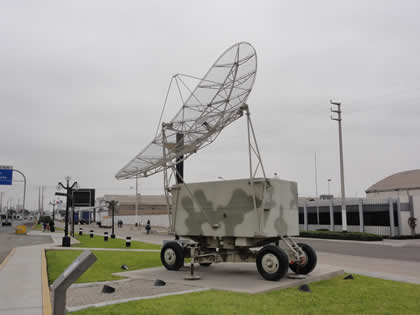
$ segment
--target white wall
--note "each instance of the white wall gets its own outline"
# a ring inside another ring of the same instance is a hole
[[[169,227],[169,220],[168,215],[164,214],[162,215],[139,215],[138,217],[141,225],[145,225],[147,222],[147,220],[150,220],[151,225],[154,226],[165,227]],[[116,225],[118,221],[118,220],[122,220],[124,225],[125,224],[135,224],[135,222],[136,216],[114,216],[114,221]],[[99,218],[97,218],[97,221],[101,221],[103,225],[111,225],[112,221],[111,216],[108,216],[104,215]]]
[[[400,235],[411,235],[411,229],[408,224],[408,219],[410,216],[410,212],[408,211],[401,211],[401,212]],[[419,231],[418,228],[417,231]]]
[[[414,217],[418,218],[417,224],[416,233],[420,233],[420,189],[413,190],[408,190],[410,191],[405,190],[395,191],[382,192],[368,193],[366,194],[367,198],[371,199],[384,198],[400,198],[400,202],[407,203],[409,199],[407,195],[413,196],[413,203]],[[400,234],[403,235],[411,235],[411,230],[408,224],[408,218],[410,217],[411,213],[407,211],[401,211]]]

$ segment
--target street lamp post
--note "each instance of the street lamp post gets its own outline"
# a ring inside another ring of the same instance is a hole
[[[330,111],[337,114],[337,117],[332,117],[331,115],[331,120],[335,120],[338,121],[339,137],[340,162],[340,166],[341,188],[342,210],[342,231],[345,232],[347,231],[347,219],[346,214],[345,195],[344,172],[343,152],[342,137],[342,131],[341,120],[342,122],[341,113],[342,113],[341,108],[341,103],[339,102],[334,102],[330,100],[330,104],[337,106],[337,108],[335,109],[331,108]]]
[[[115,200],[110,200],[112,201],[105,201],[111,209],[112,213],[112,228],[111,239],[115,239],[114,226],[114,219],[115,207],[119,205],[119,202]]]
[[[135,208],[135,216],[136,214],[135,221],[136,221],[135,226],[137,225],[139,228],[138,215],[138,175],[136,175],[136,191]]]
[[[26,194],[26,178],[24,174],[20,171],[16,169],[13,169],[13,171],[18,173],[21,174],[24,180],[24,185],[23,202],[23,214],[21,215],[24,215],[25,206]]]
[[[70,202],[72,199],[73,193],[72,195],[73,190],[78,189],[78,184],[79,183],[75,182],[70,186],[69,182],[70,182],[71,178],[68,176],[65,178],[66,182],[66,186],[64,186],[60,181],[57,186],[57,190],[61,190],[62,187],[65,191],[66,189],[66,194],[62,194],[67,197],[66,198],[66,203],[65,224],[65,234],[62,240],[62,246],[65,247],[70,247],[70,238],[68,235],[69,214],[69,210]]]
[[[54,201],[48,203],[51,205],[52,205],[53,209],[52,218],[53,222],[55,222],[55,212],[56,200],[52,200]]]
[[[55,201],[56,200],[52,201],[49,202],[50,206],[53,206],[53,223],[55,220],[55,214],[54,216],[55,210]]]
[[[330,185],[331,179],[328,179],[328,195],[330,195]]]

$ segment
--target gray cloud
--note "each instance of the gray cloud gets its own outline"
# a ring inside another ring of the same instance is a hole
[[[267,173],[278,172],[282,177],[298,181],[300,194],[314,194],[314,151],[318,154],[319,190],[326,191],[328,178],[333,178],[333,193],[339,193],[338,135],[336,123],[329,120],[329,98],[335,98],[343,102],[344,145],[347,195],[360,197],[367,187],[390,173],[418,167],[418,142],[420,45],[418,39],[420,24],[418,16],[420,4],[416,1],[393,2],[375,1],[301,1],[214,1],[208,2],[186,1],[123,2],[103,1],[10,1],[0,3],[0,135],[0,164],[10,164],[26,172],[30,186],[29,207],[36,205],[37,185],[49,185],[48,198],[53,198],[54,186],[68,174],[78,180],[82,186],[98,187],[98,194],[116,191],[129,193],[134,181],[115,181],[114,174],[152,139],[170,78],[174,74],[179,72],[202,76],[221,52],[233,43],[243,40],[251,42],[257,49],[259,65],[256,83],[249,102]],[[215,143],[186,162],[187,181],[212,180],[219,176],[230,178],[247,176],[246,124],[241,119],[224,131]],[[162,191],[161,176],[142,180],[143,193],[158,193]],[[22,194],[18,183],[14,188],[0,187],[16,200]],[[176,111],[179,104],[169,106],[167,119]]]

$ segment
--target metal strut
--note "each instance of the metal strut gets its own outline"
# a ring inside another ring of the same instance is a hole
[[[263,232],[263,217],[262,219],[263,213],[262,204],[258,209],[256,201],[255,180],[258,171],[261,167],[262,174],[264,178],[264,186],[268,183],[260,152],[258,146],[254,130],[251,119],[248,104],[241,105],[241,110],[245,112],[247,119],[248,150],[249,161],[250,183],[252,195],[254,211],[256,211],[258,220],[258,231],[261,235]],[[257,161],[255,168],[253,168],[253,157],[254,155]]]

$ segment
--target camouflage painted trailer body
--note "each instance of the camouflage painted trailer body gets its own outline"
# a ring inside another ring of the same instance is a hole
[[[179,184],[171,187],[170,191],[172,195],[172,232],[176,235],[176,239],[165,241],[161,251],[161,261],[167,270],[178,270],[184,265],[184,258],[191,258],[190,273],[185,279],[195,279],[200,278],[194,274],[194,263],[207,267],[214,263],[227,262],[255,262],[259,273],[264,279],[274,281],[278,280],[285,276],[289,268],[297,274],[308,274],[315,268],[317,260],[315,251],[308,245],[294,242],[289,236],[299,235],[298,222],[297,193],[297,183],[285,180],[262,178],[246,179],[186,184]]]
[[[287,235],[298,235],[297,183],[278,179],[262,179],[254,179],[252,186],[249,179],[230,180],[213,182],[194,183],[186,185],[181,184],[173,186],[171,190],[173,211],[173,231],[176,235],[194,239],[206,237],[215,238],[236,238],[234,246],[250,246],[256,240]],[[254,195],[256,208],[254,208]]]

